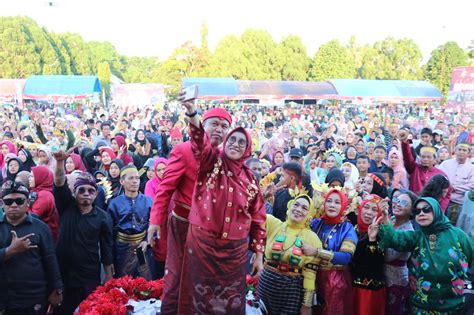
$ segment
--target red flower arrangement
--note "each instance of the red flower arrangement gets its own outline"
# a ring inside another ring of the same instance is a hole
[[[137,300],[147,300],[152,298],[159,299],[163,292],[163,279],[152,281],[148,281],[141,277],[133,278],[129,276],[110,280],[102,286],[100,286],[79,305],[79,310],[75,313],[78,315],[117,315],[115,314],[125,315],[128,310],[126,304],[130,299]]]

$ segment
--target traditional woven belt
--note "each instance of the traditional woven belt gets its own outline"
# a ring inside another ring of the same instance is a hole
[[[319,270],[344,270],[348,267],[347,266],[339,265],[319,265]]]
[[[294,267],[288,264],[272,261],[265,261],[265,268],[266,268],[271,271],[284,275],[297,276],[301,275],[302,271],[302,268],[298,267]]]
[[[172,215],[179,220],[183,221],[184,222],[189,222],[188,216],[191,209],[191,207],[185,204],[179,202],[175,202],[175,205],[172,212]]]
[[[123,242],[121,243],[137,244],[143,241],[146,235],[146,231],[141,232],[143,233],[135,234],[131,235],[120,232],[117,232],[116,239],[118,241]]]

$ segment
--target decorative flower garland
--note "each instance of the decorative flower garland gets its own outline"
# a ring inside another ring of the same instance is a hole
[[[148,281],[141,277],[133,278],[129,276],[110,280],[102,286],[100,286],[79,305],[79,310],[74,314],[81,315],[125,315],[130,308],[131,307],[127,307],[127,303],[130,299],[137,300],[147,300],[152,298],[159,299],[163,292],[163,279],[152,281]]]

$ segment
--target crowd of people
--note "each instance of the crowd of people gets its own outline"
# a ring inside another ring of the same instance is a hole
[[[271,314],[472,314],[474,307],[469,286],[473,278],[474,230],[474,167],[472,157],[474,129],[470,116],[463,113],[446,113],[440,108],[413,105],[399,106],[353,107],[341,105],[288,106],[280,108],[197,105],[191,100],[158,108],[148,107],[136,112],[100,107],[68,107],[40,105],[34,107],[3,106],[0,116],[3,130],[0,155],[2,210],[0,214],[0,314],[73,314],[81,302],[101,284],[115,277],[140,276],[148,280],[164,278],[161,314],[245,314],[246,274],[259,278],[256,294]]]

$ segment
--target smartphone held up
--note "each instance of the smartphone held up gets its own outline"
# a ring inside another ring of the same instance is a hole
[[[182,100],[183,101],[190,101],[196,99],[198,95],[198,91],[199,91],[198,85],[191,85],[191,86],[184,88],[183,89],[181,94]]]

